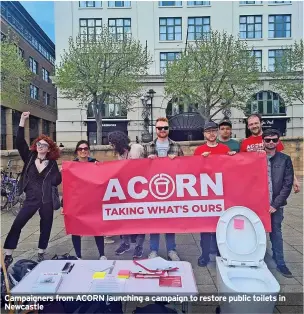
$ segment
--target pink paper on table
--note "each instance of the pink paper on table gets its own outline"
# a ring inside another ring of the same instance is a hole
[[[234,221],[234,229],[239,229],[243,230],[244,228],[244,221],[243,219],[239,219],[235,218]]]

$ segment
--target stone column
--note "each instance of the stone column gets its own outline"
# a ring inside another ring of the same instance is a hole
[[[29,119],[27,119],[25,123],[24,132],[25,130],[25,139],[29,146],[30,144],[31,146],[30,139],[30,132],[29,123]]]
[[[50,126],[50,137],[54,140],[55,125],[52,121],[49,122]]]
[[[38,136],[40,136],[43,132],[43,119],[39,118],[38,121]]]
[[[6,134],[7,150],[12,150],[13,148],[13,132],[12,109],[8,108],[7,108],[5,112],[6,116]]]

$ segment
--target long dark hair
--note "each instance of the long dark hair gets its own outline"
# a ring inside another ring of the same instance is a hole
[[[76,155],[77,155],[77,151],[80,145],[85,144],[87,145],[89,150],[90,150],[90,146],[88,141],[84,140],[80,140],[76,145],[76,147],[74,153]]]
[[[114,147],[115,153],[116,151],[119,155],[123,155],[125,152],[125,150],[130,150],[130,146],[129,145],[130,141],[128,137],[124,132],[120,131],[114,131],[109,133],[108,138],[109,143],[111,143]]]

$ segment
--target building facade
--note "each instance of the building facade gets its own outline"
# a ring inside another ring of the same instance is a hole
[[[15,149],[15,140],[20,118],[22,112],[29,111],[31,115],[25,126],[25,135],[28,143],[32,142],[37,136],[43,133],[56,140],[57,99],[57,91],[50,78],[54,74],[55,58],[55,45],[19,2],[15,1],[3,1],[1,4],[1,38],[7,36],[9,30],[18,37],[18,48],[20,56],[26,60],[30,70],[33,74],[33,78],[29,88],[29,94],[24,103],[14,104],[1,103],[1,150],[8,150]]]
[[[68,48],[68,37],[77,35],[98,34],[101,30],[101,25],[108,25],[118,38],[131,35],[147,47],[153,59],[143,93],[151,89],[155,91],[152,101],[152,122],[161,115],[170,118],[172,128],[171,137],[177,140],[186,140],[201,139],[201,127],[203,122],[195,113],[165,97],[163,72],[165,72],[167,64],[176,59],[186,46],[186,42],[194,41],[211,30],[225,31],[246,41],[253,50],[261,69],[261,84],[255,95],[248,95],[248,100],[253,96],[256,100],[247,104],[252,112],[262,113],[264,127],[274,126],[280,129],[285,136],[301,136],[303,131],[303,105],[296,102],[291,106],[285,107],[280,92],[273,88],[268,74],[262,72],[274,70],[275,63],[282,54],[282,48],[303,37],[303,1],[133,1],[72,1],[55,3],[55,17],[57,62],[60,62],[60,56],[64,49]],[[81,138],[89,139],[93,145],[96,141],[96,124],[91,111],[80,110],[76,101],[61,99],[59,90],[58,101],[58,110],[57,133],[58,141],[71,145]],[[109,104],[105,106],[103,123],[104,143],[107,143],[106,134],[116,128],[127,132],[132,141],[141,140],[144,127],[143,109],[151,104],[150,97],[147,102],[143,99],[135,99],[133,109],[127,112],[118,104]],[[245,116],[243,112],[233,109],[228,114],[233,124],[234,136],[239,138],[246,137]],[[219,113],[214,120],[223,118],[223,113]]]

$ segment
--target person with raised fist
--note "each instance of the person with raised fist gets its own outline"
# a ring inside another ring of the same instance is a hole
[[[32,145],[29,147],[24,137],[24,129],[25,121],[30,117],[30,112],[23,112],[21,117],[16,139],[16,147],[24,163],[24,165],[18,185],[18,191],[20,195],[24,192],[26,196],[23,206],[14,221],[4,243],[5,255],[5,264],[7,268],[13,261],[12,252],[17,246],[22,229],[39,209],[40,221],[40,234],[38,246],[38,262],[44,260],[44,253],[48,245],[53,221],[53,188],[61,184],[62,178],[56,161],[59,157],[60,153],[58,148],[51,138],[45,135],[41,135],[33,141]]]

